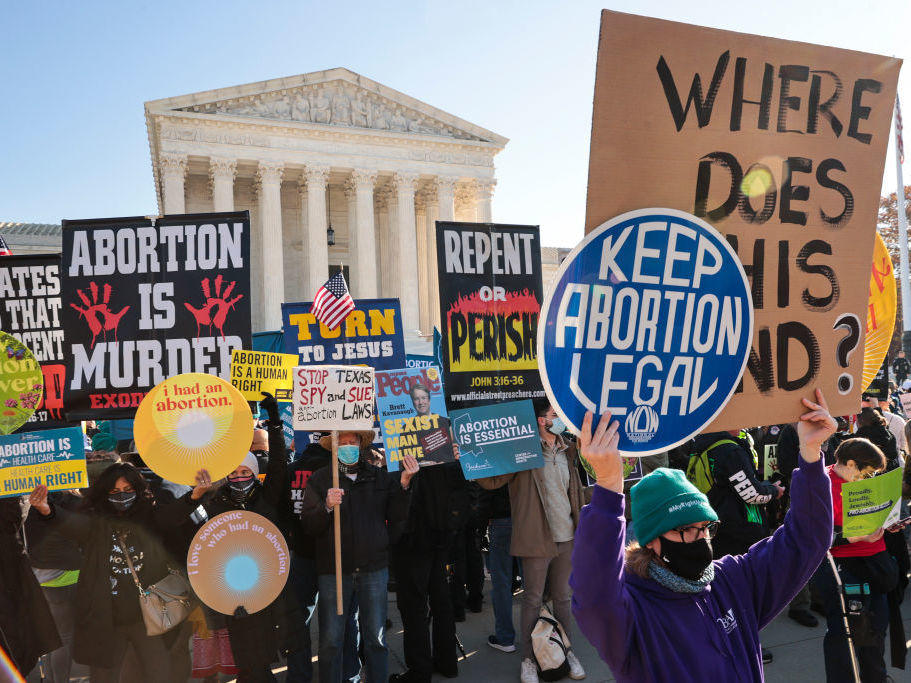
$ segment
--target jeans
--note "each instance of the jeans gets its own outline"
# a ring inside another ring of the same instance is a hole
[[[318,577],[315,560],[292,552],[288,582],[291,588],[291,595],[298,603],[300,619],[294,628],[299,635],[300,648],[288,654],[286,682],[291,683],[311,683],[313,678],[312,651],[310,628],[311,619],[316,607],[318,588]]]
[[[320,575],[317,582],[322,599],[318,602],[319,634],[318,658],[320,683],[340,683],[346,664],[344,660],[346,627],[354,611],[358,610],[359,630],[367,678],[371,682],[385,682],[388,678],[388,650],[385,637],[385,624],[387,616],[387,603],[388,569],[384,568],[371,572],[356,572],[342,576],[343,615],[336,615],[336,583],[334,575]]]
[[[513,608],[512,580],[513,560],[510,554],[512,523],[510,518],[491,519],[488,527],[489,549],[486,562],[491,578],[491,598],[495,620],[495,638],[500,645],[513,645],[515,638],[515,631],[512,618]]]
[[[72,643],[75,629],[73,603],[75,596],[76,585],[54,588],[41,588],[61,639],[62,646],[45,656],[43,662],[45,667],[46,681],[50,683],[68,683],[70,679],[70,673],[72,665]]]
[[[554,617],[559,621],[571,642],[572,636],[571,590],[569,584],[569,579],[572,567],[571,561],[573,545],[573,541],[557,543],[558,556],[552,558],[534,557],[522,557],[524,591],[522,601],[522,634],[521,649],[523,658],[534,658],[531,640],[531,635],[540,613],[545,585],[547,585],[553,604]]]
[[[120,677],[122,663],[128,647],[132,645],[144,683],[172,683],[173,679],[170,674],[170,655],[165,643],[165,636],[147,636],[144,622],[141,619],[135,623],[116,627],[113,639],[106,643],[107,648],[113,653],[115,665],[111,668],[90,667],[90,683],[117,683]]]
[[[392,561],[397,587],[396,596],[404,630],[403,645],[406,665],[413,683],[430,683],[432,672],[436,670],[445,675],[457,675],[457,659],[454,615],[446,572],[446,548],[409,548],[395,545],[392,552]],[[432,621],[432,637],[430,620],[428,616],[428,605]]]
[[[844,620],[836,582],[829,562],[824,560],[812,580],[825,606],[827,625],[827,630],[823,644],[827,683],[854,683],[853,672],[844,625]],[[876,638],[876,645],[859,646],[855,643],[855,652],[858,663],[861,680],[865,683],[881,683],[886,680],[886,667],[884,659],[885,635],[889,619],[887,598],[885,594],[875,592],[865,598],[866,608],[872,612],[872,623]],[[842,569],[840,573],[843,584],[861,583],[858,578],[848,571]]]

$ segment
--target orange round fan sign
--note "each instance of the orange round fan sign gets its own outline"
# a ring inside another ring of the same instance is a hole
[[[223,513],[213,518],[198,530],[188,551],[187,568],[190,582],[196,594],[209,607],[224,614],[233,614],[241,606],[249,615],[262,610],[274,601],[282,591],[288,578],[290,558],[287,543],[278,528],[263,516],[247,511],[240,510]]]
[[[240,464],[250,447],[253,435],[253,418],[249,405],[237,389],[219,377],[202,373],[184,373],[167,379],[155,386],[143,399],[135,415],[134,434],[137,449],[148,466],[163,479],[193,486],[198,469],[207,469],[213,481],[224,478]]]
[[[891,257],[884,241],[880,235],[876,232],[871,275],[867,316],[862,388],[866,390],[875,378],[888,352],[894,329],[897,311],[897,301],[896,284]]]

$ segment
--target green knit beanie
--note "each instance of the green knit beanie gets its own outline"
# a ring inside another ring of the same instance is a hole
[[[697,489],[686,477],[682,471],[668,468],[658,468],[643,478],[630,490],[632,523],[637,542],[642,546],[671,529],[704,521],[718,521],[717,515],[710,505],[706,496]]]

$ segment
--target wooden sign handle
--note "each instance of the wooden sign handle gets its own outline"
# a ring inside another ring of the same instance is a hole
[[[342,562],[340,545],[341,539],[340,514],[341,510],[341,505],[337,505],[334,510],[334,539],[335,561],[336,589],[337,615],[343,615],[342,578]],[[334,429],[331,433],[331,463],[333,482],[333,488],[340,488],[339,480],[338,457],[338,431]]]

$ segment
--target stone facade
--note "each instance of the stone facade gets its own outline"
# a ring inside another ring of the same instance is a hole
[[[145,108],[159,212],[170,214],[238,210],[251,211],[254,330],[280,328],[280,302],[308,300],[328,276],[330,267],[348,267],[351,294],[356,297],[400,297],[407,338],[429,334],[439,318],[435,295],[435,220],[492,221],[492,196],[496,181],[492,158],[505,147],[507,139],[342,68],[147,102]],[[332,226],[336,244],[327,245],[327,227]]]

